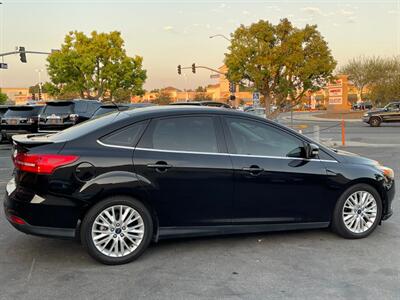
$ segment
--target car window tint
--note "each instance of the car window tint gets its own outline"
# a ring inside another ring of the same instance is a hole
[[[254,121],[236,118],[227,118],[227,124],[229,129],[235,152],[238,154],[283,157],[303,157],[304,147],[302,141],[291,135],[285,132],[263,123]]]
[[[213,118],[200,116],[202,117],[182,117],[162,119],[156,120],[153,129],[153,133],[150,142],[151,146],[155,149],[200,152],[209,152],[214,153],[218,152],[217,140]]]
[[[136,123],[135,124],[125,127],[110,134],[109,134],[104,137],[100,139],[103,143],[111,145],[126,146],[131,146],[129,147],[135,146],[139,138],[147,123],[147,121]]]

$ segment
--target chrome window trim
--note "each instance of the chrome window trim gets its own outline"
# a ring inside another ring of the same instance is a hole
[[[254,155],[238,154],[226,153],[204,152],[191,151],[177,150],[171,150],[157,149],[145,148],[126,146],[113,145],[104,143],[99,140],[96,141],[102,146],[109,147],[127,149],[135,150],[148,151],[156,152],[173,153],[194,154],[211,155],[228,156],[243,157],[266,158],[276,159],[295,160],[315,161],[326,162],[331,162],[338,163],[338,161],[334,160],[314,159],[310,159],[291,157],[270,156]]]

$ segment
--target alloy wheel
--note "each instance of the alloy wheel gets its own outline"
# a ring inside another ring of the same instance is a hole
[[[124,205],[115,205],[106,208],[98,214],[93,223],[91,233],[93,243],[99,252],[109,257],[122,257],[130,254],[139,246],[143,239],[145,228],[143,219],[139,213],[132,207]]]
[[[372,194],[366,191],[357,191],[350,195],[346,200],[343,207],[342,213],[343,221],[347,229],[353,233],[359,234],[365,232],[373,226],[376,220],[378,210],[377,206],[377,202]]]

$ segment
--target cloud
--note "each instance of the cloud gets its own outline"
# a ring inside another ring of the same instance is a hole
[[[353,16],[349,16],[347,19],[347,23],[355,23],[356,22],[356,18]]]
[[[303,11],[312,15],[322,15],[322,11],[317,7],[305,7],[301,9]]]
[[[164,26],[163,29],[165,31],[173,31],[174,29],[174,27],[169,25],[168,26]]]
[[[386,13],[396,15],[398,15],[396,14],[400,15],[400,9],[398,10],[390,10]]]
[[[249,15],[251,13],[249,11],[245,10],[241,12],[243,13],[241,14],[245,15]]]
[[[341,11],[340,9],[340,14],[344,16],[352,16],[354,15],[354,11],[353,11],[342,9]]]

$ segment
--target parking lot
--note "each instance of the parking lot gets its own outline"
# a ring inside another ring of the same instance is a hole
[[[394,215],[380,226],[370,237],[360,240],[345,240],[326,230],[315,230],[241,235],[221,237],[184,239],[163,241],[150,247],[148,251],[135,262],[120,266],[104,266],[92,260],[77,242],[49,239],[25,235],[17,231],[8,224],[1,209],[0,218],[0,299],[86,298],[129,299],[145,298],[152,299],[190,299],[195,298],[244,299],[324,299],[328,297],[338,299],[399,299],[400,291],[400,201],[398,192],[393,204]],[[360,123],[355,123],[347,128],[348,138],[363,144],[357,147],[348,146],[345,150],[367,156],[393,168],[398,182],[400,171],[400,147],[396,145],[400,131],[400,126],[384,126],[372,129]],[[3,197],[6,184],[12,174],[12,163],[10,159],[10,146],[3,143],[0,147],[0,179],[1,197]],[[336,129],[321,132],[321,137],[335,139],[338,134]]]

